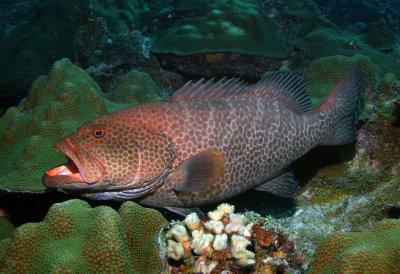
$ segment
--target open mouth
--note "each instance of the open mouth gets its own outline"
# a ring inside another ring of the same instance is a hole
[[[64,138],[54,143],[54,147],[59,151],[63,152],[67,159],[68,163],[52,169],[46,172],[43,178],[43,184],[49,188],[54,188],[71,191],[80,190],[88,188],[92,189],[104,187],[104,186],[98,183],[101,178],[103,170],[99,162],[85,147],[71,141],[70,138]],[[88,170],[92,171],[89,175],[85,172]]]
[[[53,177],[56,176],[64,176],[72,178],[76,181],[78,181],[83,182],[84,180],[81,175],[75,163],[67,156],[68,163],[65,165],[60,166],[52,169],[52,170],[46,172],[46,175]]]

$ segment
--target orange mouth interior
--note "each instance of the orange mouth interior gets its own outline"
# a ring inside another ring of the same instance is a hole
[[[47,175],[52,176],[65,176],[72,177],[80,181],[84,181],[76,165],[69,159],[67,160],[69,160],[68,164],[64,165],[54,168],[46,173]]]

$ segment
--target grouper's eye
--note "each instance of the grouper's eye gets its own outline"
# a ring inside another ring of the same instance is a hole
[[[99,127],[98,128],[94,128],[92,132],[95,137],[97,138],[101,138],[105,136],[105,128]]]

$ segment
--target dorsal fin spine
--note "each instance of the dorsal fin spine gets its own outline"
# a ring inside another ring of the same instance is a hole
[[[207,81],[201,79],[195,83],[189,82],[175,93],[170,100],[173,101],[177,100],[212,99],[230,98],[250,96],[264,97],[282,102],[285,106],[299,114],[311,113],[313,111],[310,100],[305,91],[311,82],[305,82],[298,74],[287,72],[276,72],[267,76],[259,82],[251,86],[243,84],[243,81],[234,78],[230,79],[223,78],[213,84],[214,79]]]

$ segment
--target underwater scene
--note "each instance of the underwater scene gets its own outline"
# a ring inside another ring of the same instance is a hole
[[[0,2],[0,235],[0,273],[303,273],[400,273],[400,1],[315,0],[4,0]]]

